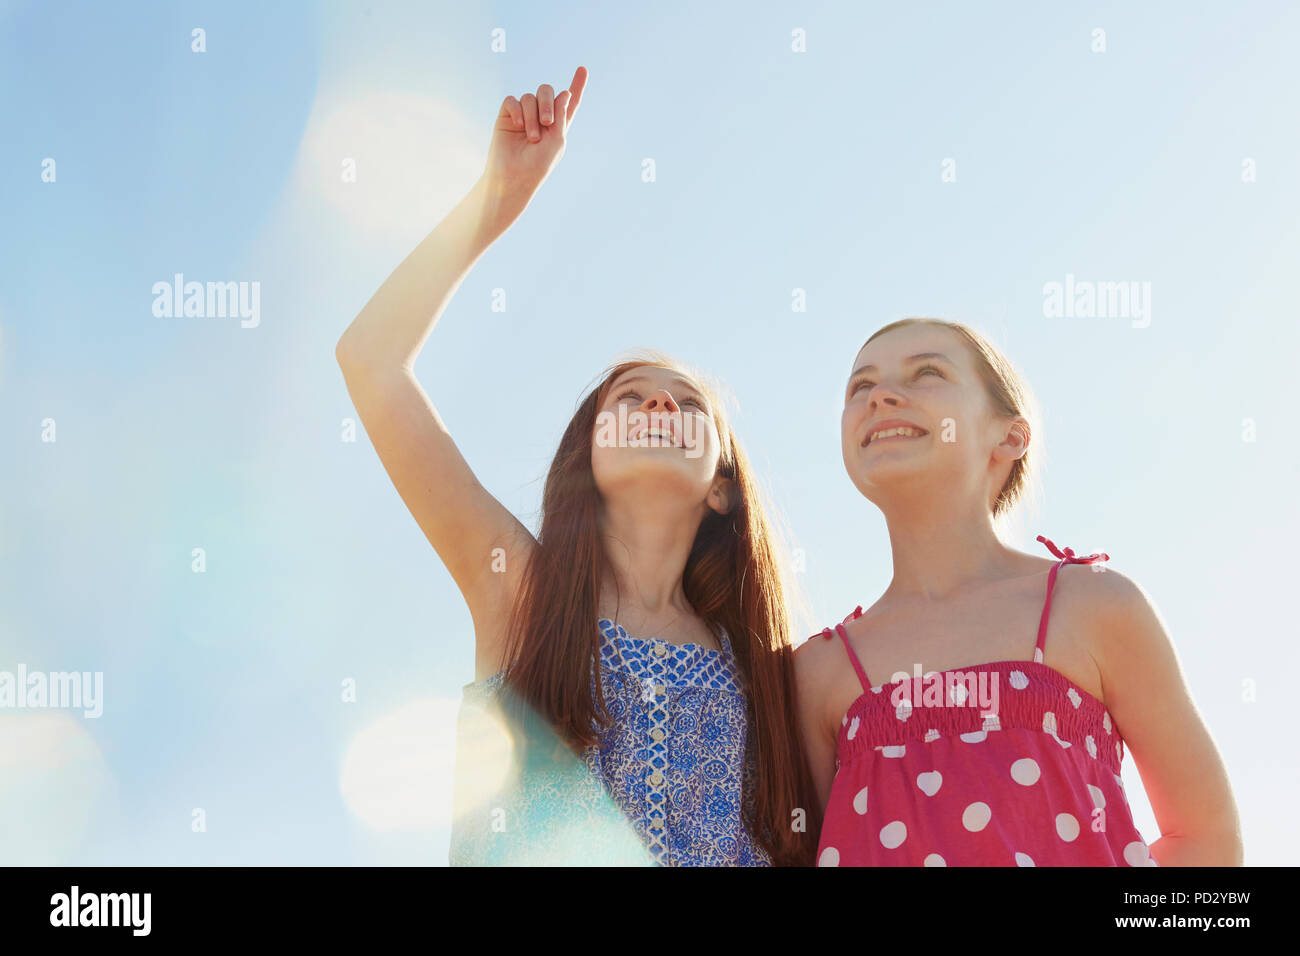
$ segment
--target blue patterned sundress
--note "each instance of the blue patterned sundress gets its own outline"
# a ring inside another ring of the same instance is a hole
[[[465,685],[457,729],[456,803],[449,858],[452,865],[519,865],[560,864],[702,866],[771,865],[770,855],[752,839],[742,822],[741,801],[752,801],[755,772],[754,748],[747,734],[747,699],[726,630],[719,627],[720,653],[699,645],[631,637],[618,623],[601,618],[599,667],[610,725],[601,731],[599,742],[575,754],[535,714],[522,733],[529,745],[512,751],[493,708],[503,674]]]

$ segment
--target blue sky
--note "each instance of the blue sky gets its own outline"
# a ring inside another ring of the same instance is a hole
[[[415,369],[480,480],[526,523],[535,526],[542,479],[563,427],[595,374],[626,348],[659,347],[723,379],[734,395],[733,423],[807,563],[800,580],[813,632],[879,595],[891,573],[883,520],[844,475],[838,436],[841,389],[858,346],[880,325],[904,315],[941,315],[985,330],[1025,373],[1045,411],[1040,506],[1011,532],[1031,552],[1038,532],[1080,551],[1102,550],[1151,594],[1170,628],[1196,699],[1229,766],[1252,864],[1292,863],[1300,846],[1296,748],[1277,744],[1290,716],[1285,674],[1300,661],[1291,606],[1298,458],[1290,382],[1299,339],[1294,281],[1300,250],[1300,134],[1285,107],[1297,96],[1300,11],[1290,4],[960,4],[476,4],[431,3],[50,5],[0,0],[0,424],[5,452],[0,469],[0,667],[104,672],[104,716],[15,711],[0,716],[0,842],[15,863],[445,863],[451,731],[461,685],[472,679],[472,624],[459,592],[397,497],[367,439],[340,440],[352,408],[332,353],[338,336],[381,282],[478,177],[500,99],[592,71],[565,157],[521,220],[476,266],[431,337]],[[1151,319],[1046,317],[1043,285],[1075,279],[1151,283]],[[153,315],[154,283],[186,280],[260,283],[260,321]],[[1143,836],[1159,835],[1130,759],[1124,775]],[[517,432],[517,387],[535,399],[535,429]],[[339,702],[342,681],[356,681],[356,703]],[[357,182],[340,182],[343,159],[356,161]],[[793,29],[806,30],[807,52],[791,52]],[[794,288],[806,290],[807,312],[791,312]],[[507,312],[489,307],[496,288],[507,289]],[[193,28],[205,30],[206,53],[191,51]]]

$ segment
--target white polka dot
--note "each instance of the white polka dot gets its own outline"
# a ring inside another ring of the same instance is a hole
[[[855,796],[852,802],[853,807],[858,814],[862,815],[867,812],[868,800],[868,787],[863,787]]]
[[[1124,847],[1123,856],[1127,864],[1134,867],[1146,866],[1150,865],[1149,848],[1145,843],[1139,840],[1129,843]]]
[[[883,689],[883,685],[877,685],[879,686],[874,686],[870,688],[871,692],[875,694],[880,694]]]
[[[913,710],[913,706],[910,700],[905,699],[900,701],[895,711],[897,719],[901,721],[906,721],[911,715]]]
[[[860,718],[855,716],[850,723],[847,733],[847,740],[853,740],[860,726]]]
[[[949,691],[949,698],[951,702],[958,706],[964,706],[968,693],[966,686],[960,683],[954,683]]]
[[[1095,786],[1088,784],[1087,786],[1093,801],[1094,807],[1104,808],[1106,804],[1105,798],[1103,792]]]
[[[1070,687],[1067,692],[1067,696],[1076,710],[1079,707],[1082,699],[1074,687]]]
[[[1024,853],[1020,852],[1015,852],[1015,859],[1017,866],[1024,867],[1033,867],[1035,864],[1031,857]]]
[[[1053,734],[1053,738],[1063,749],[1067,749],[1073,744],[1060,738]]]
[[[906,827],[902,820],[895,820],[881,829],[879,837],[883,846],[888,849],[894,849],[901,845],[906,839]]]
[[[942,775],[937,770],[918,774],[916,781],[917,787],[928,796],[934,796],[940,788],[942,783]]]
[[[826,847],[820,855],[818,862],[818,867],[838,867],[840,858],[839,851],[833,847]]]
[[[1027,757],[1016,760],[1011,766],[1010,770],[1012,778],[1018,783],[1025,786],[1031,786],[1039,780],[1041,773],[1040,768],[1036,761]]]
[[[987,736],[987,731],[983,730],[965,733],[959,735],[961,740],[968,743],[976,743],[983,742]]]
[[[1085,739],[1085,746],[1090,756],[1095,759],[1097,754],[1097,749],[1095,741],[1092,735],[1087,735]]]
[[[1117,740],[1115,746],[1117,761],[1122,763],[1122,748],[1120,742]]]
[[[847,725],[848,721],[848,717],[847,713],[842,717],[841,724],[843,726]]]
[[[1059,813],[1056,818],[1056,830],[1061,839],[1067,842],[1072,842],[1078,837],[1080,830],[1079,824],[1076,818],[1068,813]]]
[[[891,745],[889,746],[883,746],[879,748],[882,756],[890,758],[899,758],[905,755],[906,749],[906,745]]]
[[[987,732],[990,731],[998,731],[1002,729],[1000,723],[999,717],[996,713],[985,717],[982,729]]]
[[[984,802],[975,802],[967,806],[962,816],[962,824],[968,831],[979,832],[988,824],[991,818],[991,808]]]
[[[1048,711],[1044,713],[1042,727],[1043,731],[1054,736],[1057,734],[1057,726],[1054,712]]]
[[[1009,676],[1010,683],[1013,688],[1017,690],[1024,690],[1028,685],[1028,679],[1022,671],[1018,670],[1013,670]]]
[[[928,729],[924,737],[923,742],[931,742],[941,737],[940,733],[934,729]]]
[[[942,856],[936,853],[931,853],[923,860],[923,866],[930,867],[946,867],[946,863]]]
[[[1112,731],[1112,722],[1108,711],[1103,711],[1103,725],[1106,732],[1109,735]]]

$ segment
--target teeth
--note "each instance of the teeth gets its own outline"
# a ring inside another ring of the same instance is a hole
[[[897,436],[914,437],[918,437],[922,434],[919,430],[908,427],[897,427],[895,428],[878,431],[871,434],[868,439],[868,443],[879,438],[885,438]]]

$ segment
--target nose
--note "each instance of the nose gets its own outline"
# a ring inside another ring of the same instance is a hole
[[[642,404],[641,409],[647,412],[658,411],[672,413],[680,413],[680,408],[666,389],[658,389],[651,393]]]
[[[869,407],[873,412],[881,406],[896,407],[903,406],[905,402],[900,393],[894,390],[888,383],[882,382],[872,388],[868,397]]]

